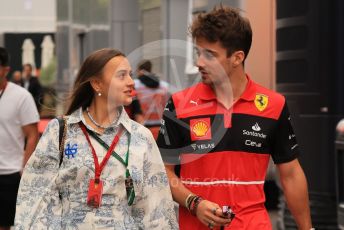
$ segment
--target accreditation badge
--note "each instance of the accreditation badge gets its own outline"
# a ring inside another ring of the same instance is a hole
[[[87,205],[93,208],[99,208],[101,205],[103,190],[103,181],[99,180],[91,179],[89,183],[89,187],[87,199]]]

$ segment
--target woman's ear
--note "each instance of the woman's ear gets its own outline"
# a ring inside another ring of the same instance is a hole
[[[101,82],[96,78],[92,78],[90,81],[91,86],[95,92],[100,92],[101,90]]]

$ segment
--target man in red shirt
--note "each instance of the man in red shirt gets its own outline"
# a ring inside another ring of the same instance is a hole
[[[143,123],[152,133],[154,138],[156,139],[158,135],[160,127],[160,122],[164,108],[170,96],[168,92],[168,83],[159,79],[159,77],[152,73],[152,62],[149,60],[143,60],[138,63],[137,69],[137,74],[138,78],[134,80],[135,84],[135,89],[137,93],[137,97],[140,102],[143,111],[144,123]]]
[[[180,92],[173,94],[165,109],[159,136],[157,141],[164,160],[174,200],[180,204],[179,215],[180,230],[203,229],[225,226],[225,229],[272,229],[268,214],[264,206],[265,198],[263,187],[270,155],[277,166],[288,206],[300,230],[311,230],[311,222],[306,178],[297,158],[299,150],[290,120],[290,116],[284,97],[253,82],[244,70],[244,62],[249,52],[252,39],[252,32],[249,21],[241,16],[237,10],[221,6],[208,13],[198,15],[191,27],[191,33],[196,45],[197,65],[201,74],[202,82]],[[235,215],[232,220],[224,215],[222,211],[223,206],[230,206]],[[175,175],[175,165],[180,165],[180,176]]]

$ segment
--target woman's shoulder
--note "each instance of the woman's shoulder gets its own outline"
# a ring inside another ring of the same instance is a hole
[[[143,125],[133,120],[131,120],[130,123],[131,123],[131,127],[132,131],[137,132],[144,133],[148,133],[146,134],[150,133],[149,129],[147,128]]]
[[[133,120],[130,121],[131,130],[131,134],[134,136],[138,137],[142,139],[151,140],[149,141],[154,141],[154,139],[150,130],[143,125]]]
[[[131,119],[130,119],[125,110],[123,110],[123,113],[120,119],[120,120],[122,124],[128,131],[134,139],[139,141],[142,140],[151,142],[155,141],[150,130],[143,125]]]
[[[42,134],[42,136],[43,138],[49,136],[53,136],[57,134],[57,130],[59,129],[59,122],[57,118],[54,118],[50,120],[46,125]]]
[[[65,116],[59,116],[51,119],[47,124],[44,130],[43,135],[44,136],[54,136],[59,135],[61,131],[59,130],[63,129],[64,126],[70,124],[70,116],[69,116],[63,115]],[[68,131],[68,130],[69,129],[65,130]]]

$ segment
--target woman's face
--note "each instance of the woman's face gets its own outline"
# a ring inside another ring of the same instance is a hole
[[[131,77],[132,75],[132,71],[128,59],[122,56],[118,56],[111,59],[107,63],[104,67],[102,72],[101,81],[101,89],[102,97],[106,98],[108,102],[115,106],[128,105],[132,102],[132,91],[134,87],[134,82]],[[111,107],[109,103],[108,107],[109,106]]]

